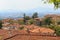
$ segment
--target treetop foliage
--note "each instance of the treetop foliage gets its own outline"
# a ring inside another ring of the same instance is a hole
[[[47,1],[43,3],[49,2],[47,3],[53,3],[54,4],[54,8],[58,9],[59,7],[60,9],[60,0],[46,0]],[[44,0],[43,0],[43,1],[44,1]]]

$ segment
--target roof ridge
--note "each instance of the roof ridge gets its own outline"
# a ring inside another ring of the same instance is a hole
[[[14,35],[3,40],[7,40],[14,37],[19,35],[20,34],[15,34],[17,35]]]

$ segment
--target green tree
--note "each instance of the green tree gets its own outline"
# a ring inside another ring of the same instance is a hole
[[[55,26],[54,29],[57,36],[60,36],[60,27],[59,26]]]
[[[24,19],[24,24],[26,24],[26,18],[25,18],[26,15],[25,12],[23,16],[25,16],[23,17]]]
[[[0,30],[2,27],[2,21],[0,19]]]
[[[32,18],[38,18],[38,13],[36,11],[32,16]]]
[[[56,30],[56,35],[59,36],[60,36],[60,30]]]
[[[59,8],[60,6],[60,0],[49,0],[49,2],[54,4],[55,8]]]
[[[48,28],[54,29],[52,30],[55,30],[55,34],[58,36],[60,36],[60,26],[56,25],[52,25]]]
[[[55,8],[60,8],[60,0],[46,0],[47,1],[43,3],[49,2],[47,3],[53,3]],[[43,0],[43,1],[44,1],[44,0]]]
[[[56,25],[52,25],[54,24],[48,26],[48,27],[53,30],[55,31],[56,36],[60,36],[60,26]]]
[[[25,19],[28,20],[31,18],[29,16],[25,16]]]
[[[51,22],[51,17],[46,18],[44,19],[44,23],[47,25],[49,25],[53,22]]]

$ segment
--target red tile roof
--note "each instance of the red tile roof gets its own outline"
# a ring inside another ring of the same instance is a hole
[[[55,31],[51,29],[47,28],[40,27],[32,30],[29,31],[33,32],[37,33],[35,32],[40,33],[38,32],[45,33],[54,33]]]

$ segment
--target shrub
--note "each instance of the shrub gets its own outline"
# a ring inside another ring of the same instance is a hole
[[[19,20],[18,23],[20,24],[24,24],[24,21],[23,20]]]
[[[24,29],[24,26],[23,26],[19,28],[20,30]]]
[[[49,17],[44,20],[44,21],[46,25],[49,25],[53,22],[51,22],[51,17]]]
[[[59,36],[60,36],[60,26],[56,25],[49,25],[49,28],[53,29],[54,30],[55,30],[56,35]]]
[[[55,30],[56,35],[59,36],[60,36],[60,27],[58,25],[54,25],[54,26],[49,27],[54,30]]]
[[[31,18],[28,23],[31,24],[35,23],[34,22],[33,18],[32,20]]]
[[[2,21],[0,19],[0,30],[2,27]]]
[[[60,36],[60,30],[56,30],[56,35],[59,36]]]
[[[49,28],[54,29],[55,25],[51,24],[50,26],[49,24]]]
[[[60,27],[59,26],[55,26],[55,28],[54,29],[57,36],[60,36]]]
[[[25,19],[28,20],[31,18],[29,16],[25,16]]]

